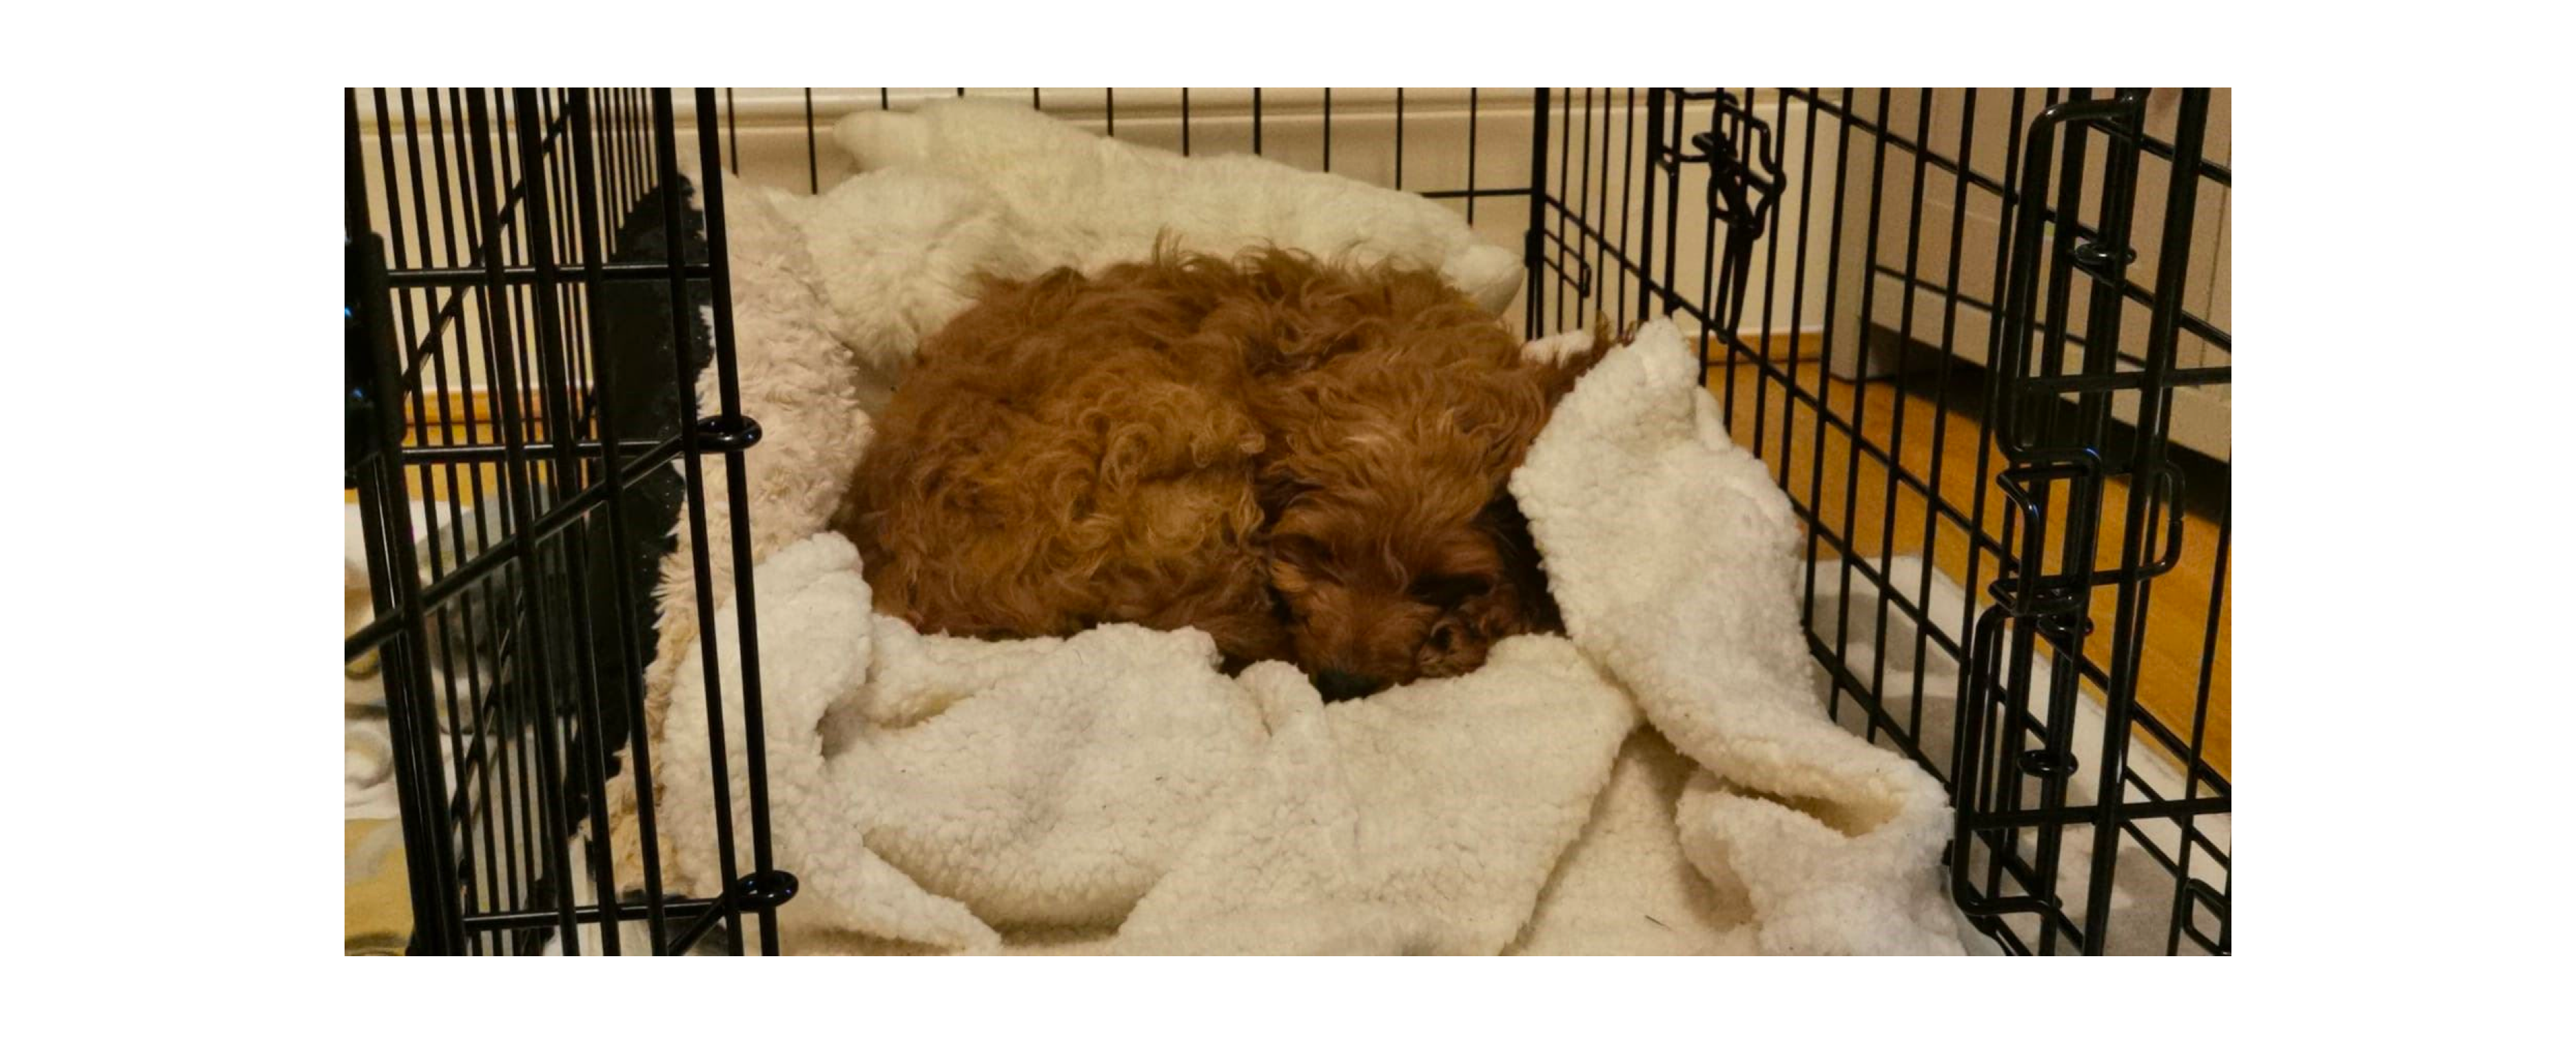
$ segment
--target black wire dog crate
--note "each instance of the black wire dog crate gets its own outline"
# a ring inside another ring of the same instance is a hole
[[[1482,235],[1520,250],[1528,274],[1516,312],[1529,335],[1671,314],[1700,345],[1705,383],[1738,440],[1768,463],[1807,528],[1806,625],[1833,717],[1943,779],[1957,807],[1948,878],[1963,915],[2009,953],[2229,951],[2227,92],[2202,89],[869,89],[804,90],[351,90],[348,95],[348,483],[363,511],[376,619],[347,639],[350,661],[380,655],[396,754],[418,953],[777,951],[776,909],[795,885],[769,853],[756,669],[706,658],[717,793],[656,792],[646,721],[658,582],[694,599],[701,642],[711,649],[720,604],[754,605],[742,487],[721,477],[757,463],[758,427],[736,396],[721,185],[682,179],[681,156],[772,186],[817,193],[851,173],[819,140],[839,114],[971,93],[1013,99],[1110,136],[1188,154],[1249,152],[1447,201]],[[665,894],[653,828],[656,806],[692,799],[727,808],[726,728],[749,755],[747,836],[716,815],[723,894]],[[705,551],[710,498],[728,497],[733,569],[720,583]],[[644,838],[628,872],[609,848],[613,808]],[[721,719],[723,670],[736,670],[745,720]],[[744,659],[757,657],[756,612],[736,612]],[[677,531],[694,550],[664,577]]]

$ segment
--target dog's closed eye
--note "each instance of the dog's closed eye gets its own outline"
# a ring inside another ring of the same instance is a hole
[[[1469,599],[1491,591],[1491,580],[1487,577],[1468,575],[1430,575],[1414,579],[1408,587],[1408,596],[1421,603],[1453,608]]]

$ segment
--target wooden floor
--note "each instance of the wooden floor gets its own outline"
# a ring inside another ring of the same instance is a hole
[[[1797,399],[1786,384],[1749,363],[1712,369],[1709,392],[1730,405],[1729,426],[1736,439],[1771,463],[1774,476],[1786,474],[1789,495],[1835,531],[1852,534],[1850,552],[1875,559],[1880,553],[1925,554],[1952,580],[1966,585],[1971,555],[1968,522],[1940,515],[1927,533],[1928,500],[1915,488],[1891,484],[1887,466],[1864,450],[1856,459],[1848,435],[1830,424],[1823,432],[1821,461],[1814,398],[1820,384],[1831,415],[1856,422],[1865,445],[1888,451],[1902,469],[1970,516],[1980,482],[1980,423],[1969,409],[1944,407],[1930,381],[1911,381],[1902,393],[1893,382],[1872,381],[1855,397],[1855,384],[1827,378],[1818,363],[1794,364]],[[2195,711],[2205,684],[2208,698],[2200,738],[2205,760],[2224,775],[2230,766],[2229,592],[2217,561],[2218,522],[2190,513],[2184,519],[2182,564],[2149,586],[2145,650],[2139,665],[2139,702],[2186,743],[2193,738]],[[2117,568],[2128,493],[2122,482],[2107,490],[2097,563]],[[2107,669],[2117,594],[2104,588],[2093,598],[2089,658]],[[2000,452],[1988,451],[1983,483],[1989,491],[1982,528],[1997,540],[2005,539],[2005,501],[1991,483],[2006,464]],[[1978,565],[1978,588],[1995,577],[1996,558],[1987,550]],[[2063,532],[2063,503],[2059,503],[2049,529]],[[2218,583],[2214,637],[2211,622],[2213,583]],[[1825,543],[1818,554],[1831,557],[1837,550]]]

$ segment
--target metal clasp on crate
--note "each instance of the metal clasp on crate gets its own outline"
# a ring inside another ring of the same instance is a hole
[[[1953,901],[1975,922],[2017,913],[2050,913],[2060,906],[2056,895],[2005,895],[1977,885],[1969,857],[1978,831],[2065,822],[2064,787],[2080,765],[2072,750],[2072,734],[2056,691],[2051,691],[2048,720],[2035,717],[2028,710],[2030,675],[2003,677],[2007,625],[2021,619],[2001,603],[1980,613],[1972,633],[1951,764],[1955,807],[1952,842],[1947,859]],[[2022,810],[2017,817],[1989,805],[1989,798],[2017,805],[2023,776],[2040,782],[2044,789],[2041,807]],[[2002,735],[2026,736],[2036,733],[2039,745],[2021,750],[2007,761],[1991,760],[1990,738]],[[2071,688],[2071,679],[2052,677],[2052,688]]]
[[[2102,470],[2100,454],[2089,448],[2029,451],[1997,477],[1997,485],[2020,518],[2021,543],[2018,571],[1998,577],[1988,589],[1999,607],[2015,619],[2026,620],[2059,637],[2078,628],[2071,620],[2079,617],[2092,585],[2091,561],[2067,562],[2062,573],[2053,576],[2044,572],[2049,530],[2045,489],[2066,482],[2070,519],[2096,517]]]
[[[2068,526],[2079,526],[2098,538],[2105,469],[2100,455],[2091,448],[2019,451],[2015,455],[2023,461],[1997,475],[1996,483],[2020,518],[2023,541],[2021,574],[2001,576],[1987,588],[1995,600],[2014,615],[2048,627],[2051,617],[2075,613],[2091,589],[2162,576],[2177,566],[2184,552],[2184,473],[2170,461],[2135,474],[2129,496],[2147,498],[2150,513],[2161,510],[2163,517],[2155,527],[2163,539],[2151,558],[2129,567],[2103,568],[2090,561],[2070,565],[2056,575],[2043,575],[2038,566],[2045,552],[2048,527],[2040,486],[2060,482],[2070,483]]]
[[[1682,102],[1708,102],[1708,127],[1688,136],[1686,148],[1665,148],[1661,126],[1653,127],[1655,161],[1672,170],[1683,164],[1705,164],[1708,168],[1707,209],[1727,230],[1714,284],[1723,295],[1714,303],[1713,317],[1727,328],[1735,328],[1741,321],[1754,246],[1770,222],[1773,202],[1784,180],[1778,145],[1770,125],[1752,112],[1749,96],[1741,99],[1724,89],[1705,92],[1682,90],[1673,93]]]
[[[1673,157],[1676,162],[1709,164],[1708,205],[1711,212],[1735,230],[1744,230],[1756,235],[1766,226],[1770,208],[1783,180],[1777,145],[1768,123],[1749,112],[1749,102],[1739,101],[1731,92],[1719,90],[1705,96],[1711,103],[1711,127],[1688,138],[1692,151],[1679,152]],[[1684,99],[1695,99],[1703,96],[1685,92]]]

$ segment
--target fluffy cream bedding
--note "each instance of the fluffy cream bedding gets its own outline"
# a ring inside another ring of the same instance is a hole
[[[1436,203],[1252,160],[1185,160],[1098,139],[1029,113],[956,103],[852,118],[836,134],[866,172],[821,197],[794,199],[726,181],[742,399],[769,436],[748,458],[776,859],[805,885],[782,912],[791,951],[1235,953],[1958,953],[1957,924],[1937,886],[1945,801],[1936,781],[1826,720],[1797,618],[1795,526],[1784,498],[1719,426],[1679,329],[1658,321],[1602,361],[1567,398],[1512,484],[1542,549],[1570,634],[1506,641],[1479,672],[1327,706],[1293,667],[1265,663],[1229,679],[1204,634],[1110,626],[1065,639],[985,642],[926,635],[873,611],[854,551],[823,525],[859,458],[893,364],[965,302],[970,271],[1030,264],[1095,266],[1143,255],[1161,229],[1213,251],[1264,240],[1434,264],[1497,306],[1511,290],[1476,284],[1481,246]],[[661,650],[652,679],[664,857],[677,887],[715,891],[705,697],[685,545],[665,568]],[[739,683],[723,685],[737,827],[744,828]],[[717,654],[728,673],[740,662],[731,611],[718,611]],[[720,543],[717,592],[732,591]]]

